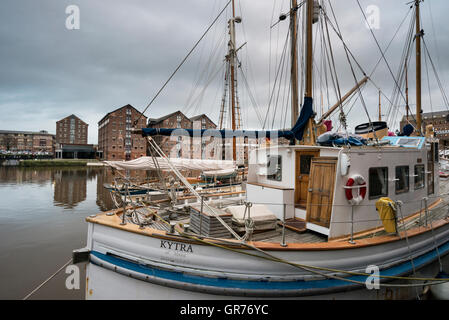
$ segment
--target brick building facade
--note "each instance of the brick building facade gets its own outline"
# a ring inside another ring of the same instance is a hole
[[[55,135],[43,130],[38,132],[22,131],[18,131],[0,130],[0,150],[16,152],[43,153],[53,155],[54,153],[55,139]]]
[[[147,142],[145,138],[138,134],[132,134],[131,130],[135,121],[140,117],[140,118],[135,128],[141,128],[146,127],[147,117],[144,116],[132,106],[128,104],[105,115],[98,123],[98,152],[101,153],[104,160],[132,160],[146,155],[147,149]]]
[[[433,125],[435,136],[437,138],[440,140],[440,146],[448,148],[449,144],[449,111],[437,111],[439,112],[422,113],[422,121],[423,129],[425,129],[427,125]],[[400,132],[402,132],[405,125],[409,123],[416,127],[416,115],[409,115],[408,122],[405,115],[400,122]]]
[[[83,121],[73,114],[69,116],[56,122],[56,143],[61,144],[87,144],[88,140],[88,124]]]
[[[221,148],[221,143],[216,138],[210,137],[208,138],[206,137],[202,139],[196,138],[192,138],[192,159],[218,159],[218,154]],[[190,118],[192,122],[192,129],[198,129],[209,130],[207,129],[216,130],[217,126],[207,115],[203,114]]]
[[[192,138],[180,136],[167,137],[163,136],[155,136],[154,139],[161,148],[165,154],[172,158],[212,159],[221,160],[232,160],[233,156],[233,138],[222,139],[215,137]],[[149,128],[189,129],[200,130],[216,130],[217,126],[207,115],[203,114],[189,118],[180,111],[176,111],[160,118],[149,118],[148,125]],[[248,160],[248,155],[251,150],[257,147],[258,143],[257,139],[240,137],[236,139],[236,155],[238,163],[246,163]],[[273,142],[277,143],[277,140]]]
[[[192,153],[191,146],[192,140],[190,137],[182,136],[172,136],[168,137],[164,136],[155,136],[154,140],[166,155],[171,158],[192,158]],[[148,122],[148,128],[160,128],[183,129],[192,129],[192,121],[180,111],[176,111],[160,118],[154,119],[150,118]]]

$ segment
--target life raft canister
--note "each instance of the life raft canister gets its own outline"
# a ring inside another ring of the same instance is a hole
[[[366,193],[366,183],[364,178],[360,175],[356,175],[350,178],[349,178],[346,184],[346,188],[347,187],[345,191],[346,197],[348,201],[351,205],[357,205],[361,203],[365,197]],[[352,192],[355,183],[356,188],[358,185],[359,191],[358,196],[354,197],[353,196]]]

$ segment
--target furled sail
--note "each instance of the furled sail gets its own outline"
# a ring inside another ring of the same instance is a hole
[[[142,128],[141,132],[143,136],[155,136],[159,135],[164,136],[176,136],[199,137],[204,137],[206,136],[222,138],[244,137],[253,138],[268,138],[272,139],[279,138],[285,138],[289,140],[297,139],[299,141],[303,139],[303,134],[309,118],[313,116],[312,102],[313,102],[312,98],[308,98],[306,97],[299,117],[294,127],[290,130],[223,130],[201,129],[183,129],[161,128]]]
[[[174,158],[170,159],[171,164],[179,170],[198,170],[202,171],[223,170],[229,171],[234,170],[236,166],[233,160],[208,160],[196,159]],[[103,161],[108,165],[119,170],[153,170],[160,169],[165,171],[169,171],[171,170],[167,163],[164,159],[157,157],[154,158],[158,167],[156,167],[152,157],[140,157],[140,158],[128,161]]]

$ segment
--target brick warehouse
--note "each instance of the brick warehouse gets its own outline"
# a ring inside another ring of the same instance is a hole
[[[55,158],[61,158],[88,159],[95,158],[95,150],[93,146],[88,144],[88,124],[83,121],[78,117],[73,114],[56,122],[56,143]]]
[[[129,104],[108,113],[98,122],[98,151],[102,155],[102,159],[107,160],[132,160],[146,155],[147,143],[145,138],[138,134],[132,134],[131,132],[134,123],[140,116],[140,118],[136,126],[138,128],[146,127],[147,118],[132,106]]]
[[[423,129],[428,125],[433,125],[434,129],[435,137],[439,139],[441,148],[449,148],[449,111],[437,111],[439,112],[422,113],[422,117]],[[406,116],[403,117],[400,123],[400,130],[402,133],[404,127],[407,123],[411,123],[414,126],[416,126],[415,115],[409,115],[407,122],[406,120]]]
[[[53,156],[54,153],[55,135],[51,134],[44,130],[37,132],[24,131],[20,131],[0,130],[0,150],[16,152],[33,152],[31,153],[44,152]]]
[[[56,142],[60,144],[87,144],[88,138],[88,124],[83,121],[79,118],[73,114],[69,116],[56,122]]]
[[[198,141],[200,139],[181,136],[166,137],[164,136],[155,136],[154,139],[156,143],[160,146],[163,152],[171,158],[182,158],[205,159],[216,159],[216,153],[214,148],[211,144],[214,142],[211,138],[204,141]],[[217,125],[204,114],[189,118],[180,111],[176,111],[160,118],[154,119],[150,118],[148,122],[148,128],[194,129],[216,129]]]

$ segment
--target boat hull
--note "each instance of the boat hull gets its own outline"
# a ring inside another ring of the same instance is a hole
[[[214,294],[171,287],[166,285],[161,285],[139,279],[114,271],[105,268],[90,262],[87,266],[87,272],[89,276],[88,287],[86,293],[86,300],[115,300],[119,299],[144,300],[240,300],[244,299],[259,300],[267,299],[272,300],[282,299],[323,300],[412,300],[417,298],[417,295],[422,295],[425,289],[424,286],[405,288],[384,288],[369,290],[365,288],[343,290],[343,291],[293,296],[255,297],[239,295],[231,296],[233,295]],[[422,277],[433,277],[438,270],[438,263],[435,261],[421,269],[416,274]],[[449,299],[444,295],[438,296],[434,294],[433,297],[439,299]],[[449,260],[449,256],[445,256],[445,261]],[[396,281],[391,283],[400,283]]]
[[[174,237],[155,235],[149,236],[91,223],[89,223],[90,261],[87,270],[88,281],[86,299],[239,299],[244,298],[259,299],[295,298],[330,299],[412,299],[423,292],[424,285],[417,287],[383,287],[388,283],[381,282],[381,288],[369,290],[366,286],[367,277],[362,275],[352,275],[320,269],[327,277],[284,263],[267,260],[264,254],[248,249],[242,249],[238,252],[195,242],[184,241],[178,237]],[[369,272],[367,266],[378,266],[381,275],[398,276],[413,275],[417,277],[433,278],[438,272],[438,255],[446,256],[449,251],[449,224],[443,224],[437,229],[394,241],[388,241],[377,245],[357,246],[344,249],[264,250],[269,254],[286,261],[304,265],[357,272]],[[333,276],[345,277],[345,280],[332,278]]]

